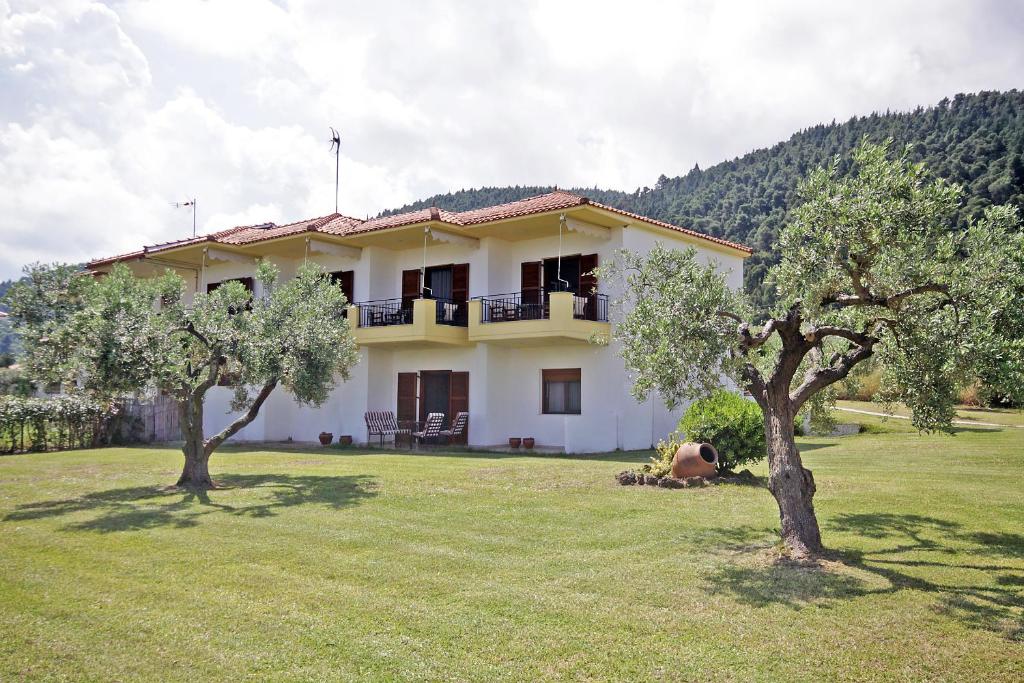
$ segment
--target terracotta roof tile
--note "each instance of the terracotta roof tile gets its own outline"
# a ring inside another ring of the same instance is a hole
[[[432,207],[363,221],[336,213],[279,226],[272,223],[249,226],[239,226],[202,236],[145,247],[142,251],[90,262],[90,267],[141,257],[147,254],[188,245],[209,242],[240,246],[306,232],[315,232],[338,236],[351,235],[421,223],[442,223],[463,227],[585,205],[612,212],[634,220],[673,230],[698,239],[726,246],[750,253],[754,250],[746,246],[590,200],[586,197],[562,190],[547,193],[495,206],[459,212],[453,212]]]
[[[561,209],[578,206],[588,202],[584,197],[562,190],[556,190],[549,193],[495,206],[461,212],[456,215],[461,225],[470,225]]]

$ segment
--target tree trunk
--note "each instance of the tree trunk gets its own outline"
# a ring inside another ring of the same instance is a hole
[[[208,464],[211,454],[226,440],[252,422],[256,417],[261,407],[278,383],[277,377],[269,380],[261,389],[250,405],[249,409],[220,432],[208,439],[204,438],[203,417],[205,393],[216,379],[216,373],[211,373],[210,379],[193,392],[186,398],[180,399],[178,406],[182,433],[184,440],[183,452],[185,457],[185,463],[180,477],[176,485],[192,488],[211,488],[215,486],[210,477]]]
[[[812,473],[803,467],[800,455],[796,446],[793,429],[793,412],[787,395],[774,400],[769,399],[765,412],[765,430],[769,463],[769,488],[779,505],[782,541],[794,558],[811,558],[823,552],[820,533],[812,502],[815,491],[815,485]]]
[[[203,396],[194,396],[179,403],[179,411],[181,428],[184,439],[183,451],[185,458],[184,467],[176,485],[191,488],[213,488],[213,483],[210,477],[208,465],[210,454],[205,445],[203,430]]]

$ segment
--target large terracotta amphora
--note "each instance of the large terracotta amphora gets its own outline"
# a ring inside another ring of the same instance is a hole
[[[671,473],[673,477],[679,479],[696,476],[706,477],[713,477],[717,475],[716,467],[718,460],[718,454],[715,448],[709,443],[695,443],[689,442],[681,445],[674,455],[671,466]]]

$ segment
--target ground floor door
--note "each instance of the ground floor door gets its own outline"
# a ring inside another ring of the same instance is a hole
[[[443,429],[449,429],[458,412],[469,411],[469,373],[446,370],[423,370],[423,371],[398,374],[397,418],[401,421],[419,420],[421,426],[429,413],[438,412],[445,415]],[[467,434],[454,441],[461,443],[467,443]]]
[[[420,371],[421,393],[419,407],[419,420],[425,421],[429,413],[441,413],[445,415],[443,428],[448,429],[451,419],[449,412],[451,371]]]

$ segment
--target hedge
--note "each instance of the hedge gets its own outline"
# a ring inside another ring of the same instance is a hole
[[[94,447],[107,441],[111,418],[118,413],[115,405],[84,397],[74,396],[60,396],[49,398],[30,398],[14,396],[0,396],[0,452],[8,453]]]

